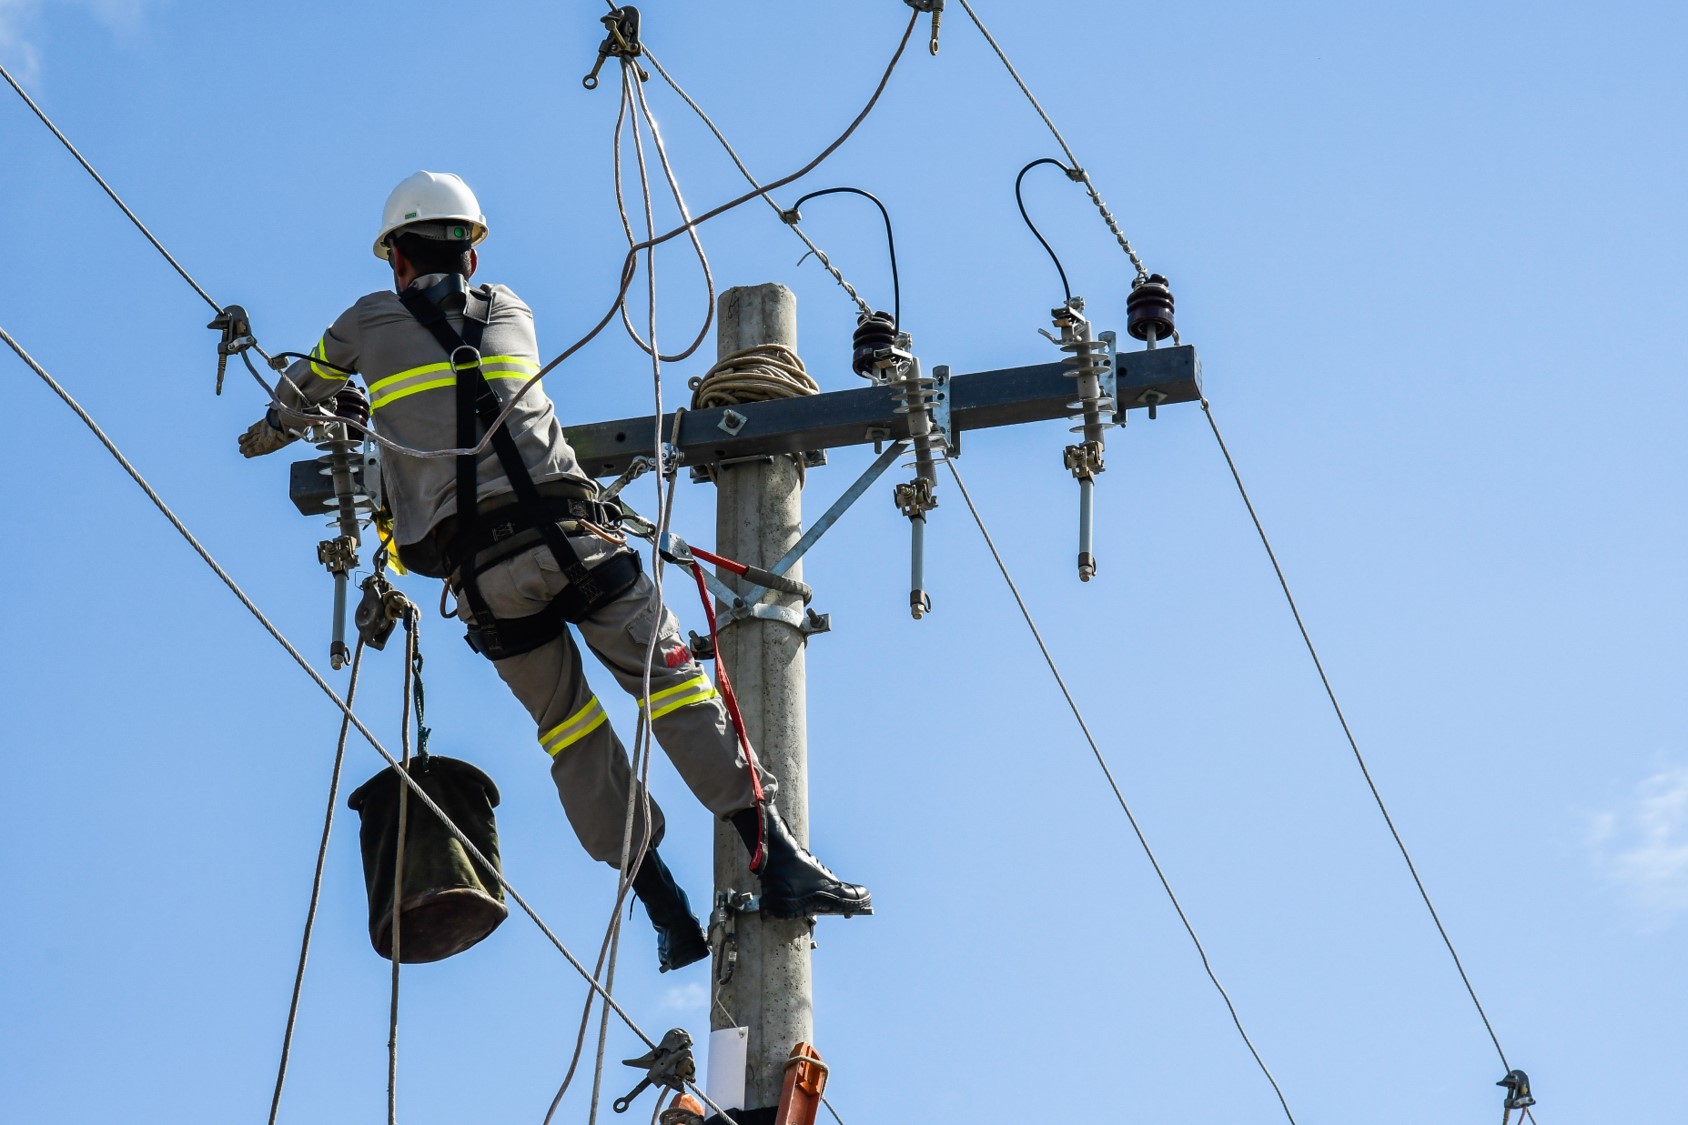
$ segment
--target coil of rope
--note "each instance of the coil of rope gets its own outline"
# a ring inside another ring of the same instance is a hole
[[[764,344],[732,353],[722,358],[702,376],[691,379],[687,384],[693,392],[692,410],[819,394],[820,387],[807,372],[801,357],[789,347],[779,344]]]

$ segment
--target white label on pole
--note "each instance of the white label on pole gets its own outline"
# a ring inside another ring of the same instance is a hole
[[[710,1035],[705,1090],[711,1100],[724,1109],[743,1108],[745,1096],[748,1044],[748,1027],[715,1029]]]

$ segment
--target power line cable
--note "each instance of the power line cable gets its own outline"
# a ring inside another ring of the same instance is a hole
[[[4,66],[0,64],[0,75],[19,95],[33,112],[89,174],[153,246],[214,311],[220,313],[224,310],[169,252],[99,173],[45,113]]]
[[[744,178],[782,219],[786,213],[770,196],[749,170],[734,148],[714,121],[670,74],[647,46],[644,55],[663,79],[700,119],[724,149]],[[857,290],[832,263],[830,259],[807,235],[795,221],[786,224],[816,258],[864,316],[872,316],[873,308],[859,296]]]
[[[1100,748],[1048,648],[952,459],[944,459],[1033,637],[1153,870],[1193,944],[1209,979],[1221,997],[1242,1040],[1275,1093],[1288,1120],[1295,1125],[1295,1119],[1282,1090],[1250,1038],[1228,993],[1219,980],[1202,943],[1129,806]]]
[[[6,344],[79,418],[196,553],[258,622],[341,712],[365,740],[392,767],[401,764],[299,650],[288,639],[193,534],[85,408],[0,325],[0,341]],[[440,821],[473,860],[492,876],[589,986],[640,1040],[653,1049],[658,1044],[604,988],[500,870],[457,825],[409,773],[401,768],[396,771],[413,796]],[[731,1125],[735,1125],[732,1118],[693,1083],[687,1086]]]
[[[967,0],[959,0],[961,5],[1008,71],[1010,75],[1053,135],[1086,188],[1088,194],[1112,234],[1133,265],[1139,279],[1147,279],[1148,271],[1099,193],[1088,173],[1083,168],[1070,146],[1052,119]]]
[[[1511,1068],[1497,1035],[1454,945],[1428,893],[1427,889],[1382,797],[1341,706],[1289,586],[1285,574],[1218,426],[1209,402],[1205,397],[1200,404],[1272,566],[1296,625],[1362,775],[1427,909],[1505,1069],[1510,1072]]]

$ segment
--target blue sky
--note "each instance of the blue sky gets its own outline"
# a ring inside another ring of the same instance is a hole
[[[1637,0],[1590,12],[1517,3],[1034,5],[976,4],[1066,134],[1151,269],[1169,274],[1212,401],[1356,733],[1511,1060],[1535,1079],[1540,1125],[1630,1119],[1682,1100],[1688,894],[1688,736],[1683,717],[1683,241],[1683,9]],[[338,717],[28,369],[7,356],[14,425],[0,473],[15,570],[0,675],[14,875],[0,933],[0,1119],[34,1124],[261,1120],[268,1106]],[[877,917],[821,925],[815,961],[817,1032],[844,1120],[1016,1119],[1070,1103],[1134,1120],[1280,1120],[946,477],[929,537],[933,617],[907,618],[906,539],[884,480],[805,564],[835,631],[809,646],[812,823],[825,859],[875,890]],[[1186,405],[1111,435],[1098,495],[1098,580],[1075,579],[1076,504],[1058,423],[969,435],[959,466],[1251,1034],[1301,1121],[1492,1123],[1502,1069],[1360,778],[1200,410]],[[0,57],[216,299],[246,305],[267,348],[306,348],[346,303],[386,282],[368,247],[387,190],[418,166],[463,173],[490,215],[481,276],[511,285],[535,307],[548,356],[578,337],[608,308],[624,246],[610,188],[614,87],[582,91],[601,33],[594,4],[213,6],[181,0],[0,1]],[[286,502],[287,455],[244,463],[233,439],[265,406],[242,372],[217,399],[209,312],[8,90],[0,100],[5,241],[0,323],[76,394],[285,632],[325,668],[330,587],[314,556],[323,531]],[[965,372],[1044,361],[1056,275],[1013,209],[1014,172],[1058,150],[957,5],[937,59],[911,47],[875,116],[803,188],[853,184],[879,193],[897,225],[905,324],[924,360]],[[646,39],[765,179],[808,161],[862,105],[908,17],[903,4],[650,4]],[[407,1123],[540,1119],[565,1063],[584,989],[532,925],[518,917],[467,956],[405,972],[400,1114]],[[506,872],[578,954],[596,948],[614,888],[568,832],[524,714],[446,621],[424,630],[435,750],[472,759],[499,782]],[[368,949],[354,820],[341,808],[282,1120],[371,1121],[384,1110],[386,965]],[[852,306],[760,204],[703,228],[719,285],[782,281],[798,293],[804,358],[825,389],[847,389]],[[1122,328],[1130,267],[1077,188],[1047,168],[1028,177],[1028,201],[1099,327]],[[649,410],[650,365],[614,327],[546,380],[566,419],[590,421]],[[641,919],[631,928],[618,995],[645,1028],[707,1030],[705,970],[659,977]],[[876,305],[890,300],[878,218],[857,200],[808,204],[804,227]],[[737,173],[669,90],[649,94],[694,209],[737,195]],[[678,241],[658,256],[660,333],[689,342],[705,307],[698,266]],[[703,897],[709,824],[660,762],[674,868]],[[397,650],[371,658],[359,711],[396,743]],[[872,458],[858,448],[811,475],[806,508],[817,516]],[[712,540],[712,496],[683,483],[675,527],[699,545]],[[664,370],[671,403],[704,356]],[[381,764],[355,744],[349,786]]]

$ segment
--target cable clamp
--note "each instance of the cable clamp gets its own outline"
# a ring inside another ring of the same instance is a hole
[[[356,553],[357,541],[350,537],[343,535],[332,539],[321,541],[318,547],[318,558],[331,574],[338,577],[349,573],[359,565]]]
[[[1093,479],[1105,469],[1102,443],[1088,441],[1065,447],[1063,460],[1064,466],[1077,480]]]
[[[640,15],[637,8],[623,5],[600,19],[608,33],[599,48],[597,60],[592,70],[582,81],[585,89],[594,90],[600,85],[597,76],[607,60],[612,57],[620,59],[632,67],[642,82],[649,80],[649,74],[632,60],[643,53],[640,37]]]
[[[904,0],[914,11],[930,13],[932,18],[929,48],[931,55],[936,56],[939,52],[939,39],[942,15],[945,5],[945,0]]]
[[[683,1091],[687,1082],[695,1078],[696,1067],[692,1052],[693,1038],[682,1028],[673,1028],[666,1033],[658,1045],[646,1054],[633,1059],[623,1060],[624,1065],[646,1068],[646,1075],[627,1095],[615,1101],[613,1107],[616,1113],[625,1113],[639,1093],[652,1085],[677,1092]]]
[[[1495,1084],[1507,1089],[1507,1096],[1503,1106],[1508,1113],[1513,1110],[1523,1110],[1535,1104],[1527,1074],[1521,1070],[1513,1069],[1502,1079]]]
[[[252,334],[249,316],[243,306],[231,304],[222,309],[208,324],[207,328],[221,331],[222,335],[217,347],[218,363],[216,376],[215,393],[220,396],[225,380],[228,358],[233,355],[237,355],[256,345],[256,341]]]
[[[901,514],[910,519],[922,519],[925,513],[934,509],[938,506],[931,482],[923,477],[917,477],[908,482],[896,485],[894,489],[894,501]]]

